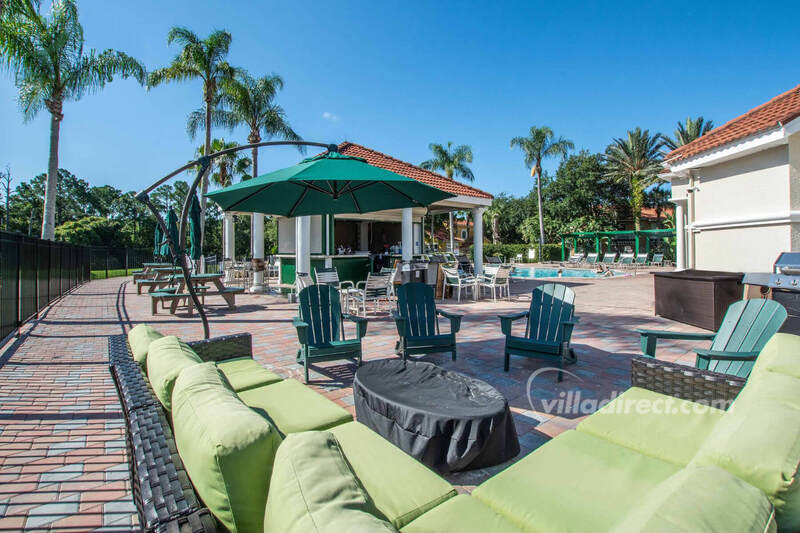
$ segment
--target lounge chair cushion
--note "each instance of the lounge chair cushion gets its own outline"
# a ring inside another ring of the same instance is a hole
[[[776,333],[772,337],[764,346],[755,362],[751,372],[751,376],[767,371],[788,375],[796,378],[800,378],[800,336],[784,333]]]
[[[584,420],[577,426],[577,430],[588,433],[644,454],[681,466],[687,466],[716,424],[726,414],[722,410],[664,395],[644,389],[634,387],[629,389],[606,406]]]
[[[364,425],[357,422],[350,422],[330,429],[339,442],[344,453],[353,470],[380,512],[385,517],[397,528],[401,528],[424,513],[457,494],[455,489],[445,480]]]
[[[744,532],[759,533],[775,530],[774,508],[763,492],[716,466],[684,468],[663,482],[646,496],[643,501],[611,530],[615,533],[627,533],[633,531],[651,533],[673,531],[696,532]]]
[[[293,379],[288,379],[271,385],[259,387],[238,393],[243,402],[270,420],[283,435],[312,430],[324,430],[353,420],[352,415],[344,409],[318,393]]]
[[[162,338],[164,335],[160,333],[151,326],[146,324],[139,324],[130,330],[127,336],[128,340],[134,360],[144,369],[146,369],[146,360],[150,344],[155,340]]]
[[[223,374],[212,362],[189,366],[178,376],[173,395],[173,418],[174,434],[178,451],[193,485],[205,504],[222,525],[233,533],[262,531],[265,507],[274,458],[281,440],[279,433],[269,422],[244,404],[232,389]]]
[[[172,393],[175,382],[182,370],[188,367],[193,366],[202,362],[201,358],[187,345],[174,336],[166,336],[151,343],[146,361],[148,378],[155,393],[164,408],[169,413],[172,409]]]
[[[524,529],[536,531],[606,531],[621,519],[661,482],[679,470],[677,466],[612,443],[584,432],[568,430],[500,473],[487,480],[473,491],[472,495]]]
[[[776,507],[778,524],[782,530],[800,531],[800,480],[797,475],[800,464],[800,379],[772,372],[760,372],[751,376],[732,406],[717,424],[692,461],[699,465],[714,465],[722,468],[765,492]]]
[[[476,533],[522,533],[524,530],[490,508],[479,500],[470,496],[461,494],[444,502],[413,521],[402,529],[402,533],[439,533],[443,532]]]
[[[281,381],[281,377],[267,370],[250,357],[243,357],[219,361],[216,363],[237,393],[243,391]]]
[[[376,510],[370,498],[352,471],[336,439],[331,433],[312,431],[290,435],[283,441],[276,454],[264,516],[263,531],[287,533],[313,533],[342,531],[397,532],[391,524],[375,516]]]

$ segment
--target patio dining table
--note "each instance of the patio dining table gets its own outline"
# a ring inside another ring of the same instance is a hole
[[[169,263],[142,263],[142,270],[132,273],[134,282],[140,279],[145,279],[151,276],[153,272],[151,271],[155,268],[169,267],[172,265]]]

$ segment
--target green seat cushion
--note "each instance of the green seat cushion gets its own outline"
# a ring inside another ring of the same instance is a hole
[[[245,391],[253,388],[271,384],[281,381],[281,377],[267,370],[250,357],[242,357],[240,358],[230,359],[217,362],[217,365],[229,381],[236,392]]]
[[[579,424],[577,430],[582,431],[634,450],[683,467],[689,463],[717,422],[721,419],[725,412],[721,410],[635,387],[628,390]]]
[[[776,333],[765,345],[758,356],[751,372],[751,376],[760,374],[761,372],[768,371],[779,373],[791,376],[796,378],[800,378],[800,336],[786,333]]]
[[[402,533],[439,533],[449,531],[463,533],[523,533],[522,529],[475,498],[467,495],[461,494],[442,503],[413,521],[402,529]]]
[[[223,374],[212,362],[187,367],[178,377],[173,395],[173,423],[176,445],[187,472],[199,496],[221,524],[232,533],[262,531],[267,496],[274,458],[281,440],[279,433],[270,423],[244,404],[232,389]]]
[[[782,374],[766,371],[751,376],[734,403],[708,437],[692,461],[699,465],[714,465],[722,468],[765,492],[775,506],[780,530],[800,531],[800,484],[797,471],[800,464],[800,379]]]
[[[352,471],[336,439],[331,433],[311,431],[289,435],[281,444],[276,454],[264,516],[263,531],[281,533],[358,532],[397,532],[391,524],[375,516],[377,512],[368,495]]]
[[[271,385],[259,387],[238,393],[243,402],[270,420],[280,432],[286,435],[299,432],[313,430],[324,430],[353,420],[352,415],[347,411],[333,402],[298,381],[291,379],[287,379]]]
[[[150,344],[155,340],[162,338],[164,336],[152,327],[146,324],[139,324],[129,331],[127,337],[134,360],[144,369],[146,369],[146,360]]]
[[[372,499],[380,513],[396,527],[401,528],[422,514],[455,495],[456,491],[448,482],[364,425],[357,422],[350,422],[330,429],[339,442],[344,453],[354,472]]]
[[[477,487],[471,494],[527,531],[606,531],[617,522],[651,490],[679,469],[673,464],[639,453],[584,432],[569,430],[548,442],[527,456]]]
[[[762,533],[766,531],[774,531],[776,526],[773,507],[763,492],[717,467],[687,467],[667,479],[652,491],[624,518],[613,529],[613,533],[644,532],[654,533],[673,531],[714,533],[719,532],[739,532]]]
[[[201,358],[187,345],[174,336],[167,336],[151,342],[147,359],[147,375],[153,389],[160,402],[169,413],[172,409],[172,394],[175,381],[183,369],[201,363]]]
[[[561,347],[560,343],[533,340],[523,337],[511,336],[506,337],[506,344],[507,348],[512,349],[545,353],[559,354]]]

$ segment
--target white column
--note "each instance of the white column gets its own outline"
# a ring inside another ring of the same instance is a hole
[[[255,259],[264,259],[264,215],[259,213],[253,213],[251,216],[251,243],[252,257]],[[253,272],[253,283],[250,290],[254,292],[264,292],[264,271]]]
[[[361,251],[369,251],[369,222],[360,222],[360,241],[359,246]]]
[[[412,208],[403,208],[402,213],[402,258],[403,262],[409,262],[412,260],[413,252],[413,227]]]
[[[453,228],[454,221],[453,212],[451,211],[448,213],[449,217],[449,251],[454,254],[454,226]]]
[[[676,270],[686,270],[686,231],[684,213],[683,200],[675,201],[676,241]]]
[[[303,216],[295,218],[296,230],[295,238],[296,252],[296,272],[310,273],[311,225],[310,216]]]
[[[473,245],[474,255],[473,259],[475,275],[479,275],[483,273],[483,215],[485,208],[480,207],[472,208],[472,216],[474,225],[473,236],[474,234]]]
[[[223,213],[223,258],[234,260],[235,258],[235,243],[234,220],[233,214],[229,213]],[[231,270],[226,275],[226,281],[230,281]]]

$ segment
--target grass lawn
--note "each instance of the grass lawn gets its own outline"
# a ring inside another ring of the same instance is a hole
[[[92,270],[90,273],[90,280],[100,279],[104,279],[108,278],[117,277],[130,276],[135,271],[142,270],[139,268],[135,268],[131,269],[108,269],[108,275],[106,275],[106,270]]]

